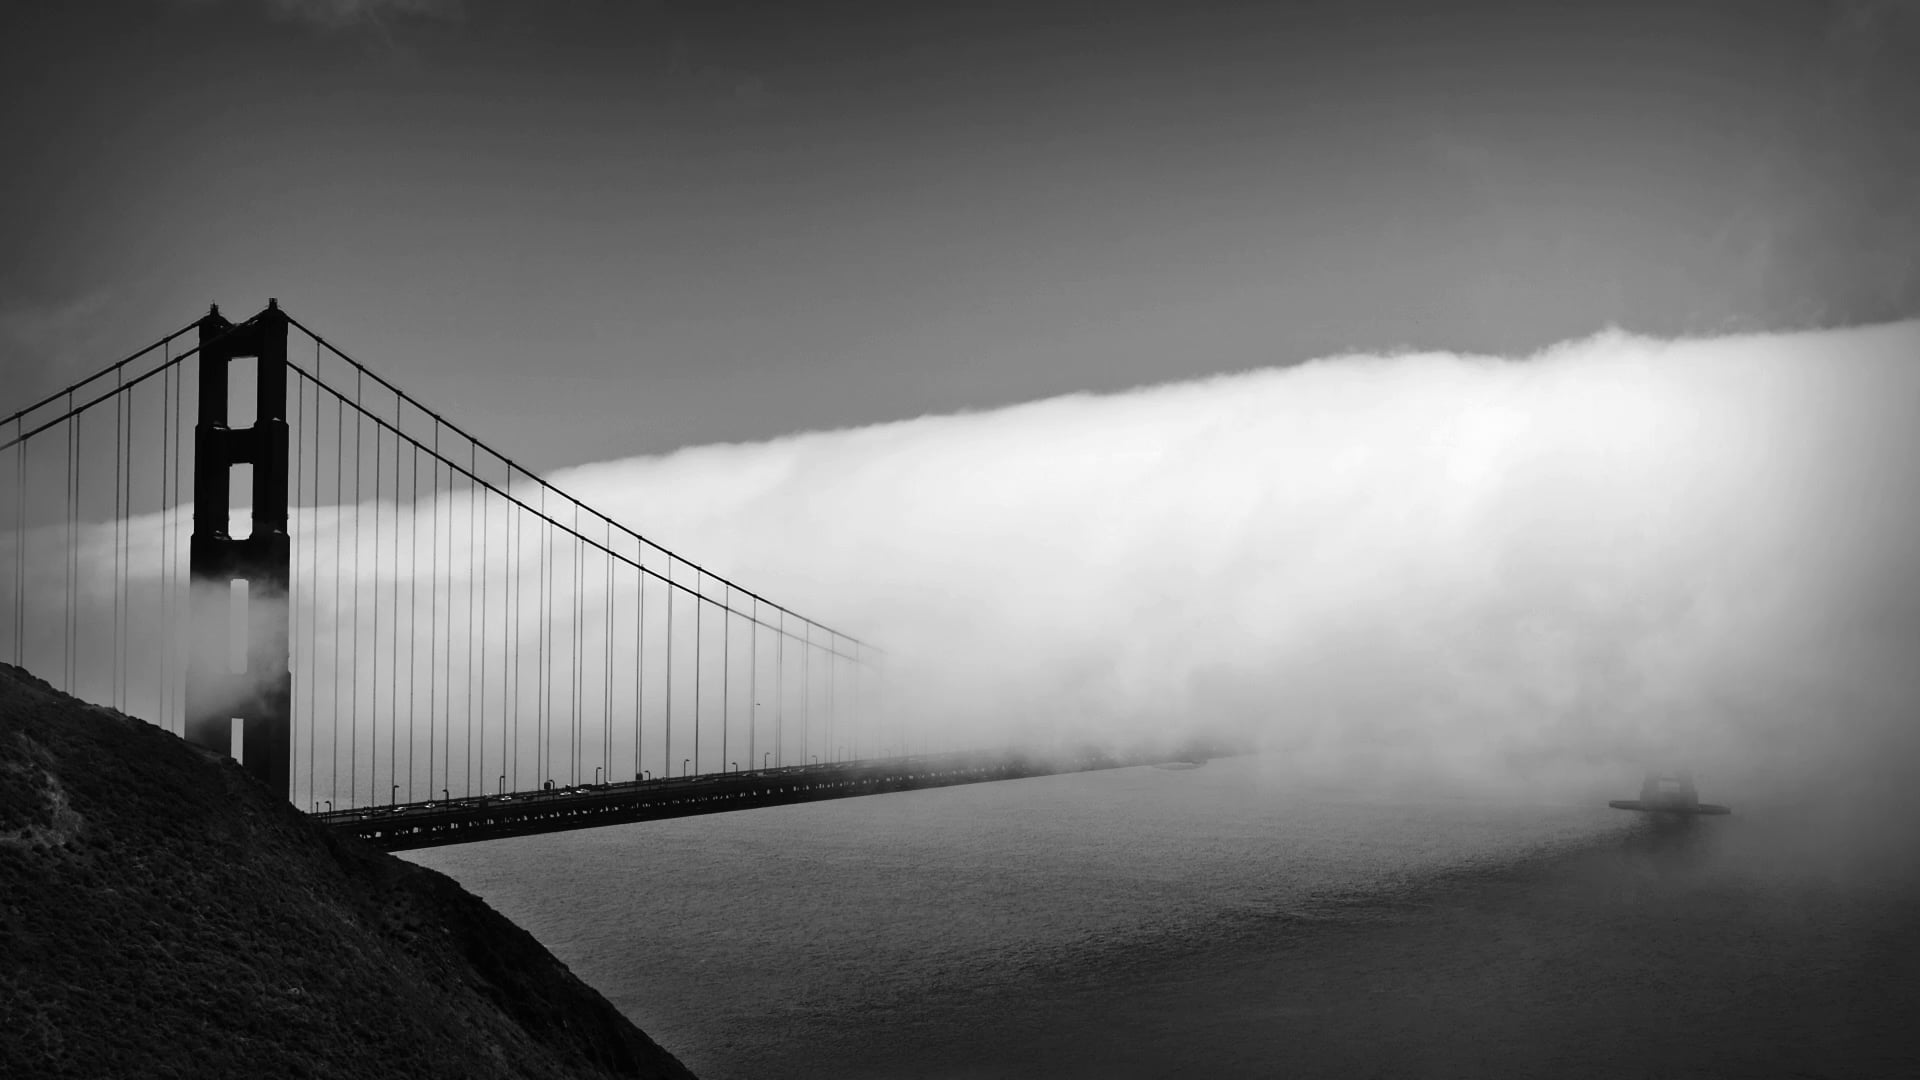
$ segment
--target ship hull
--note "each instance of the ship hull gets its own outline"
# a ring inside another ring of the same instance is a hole
[[[1702,815],[1722,815],[1731,814],[1731,809],[1725,806],[1702,803],[1690,805],[1675,805],[1647,802],[1640,800],[1613,800],[1608,803],[1611,808],[1646,812]]]

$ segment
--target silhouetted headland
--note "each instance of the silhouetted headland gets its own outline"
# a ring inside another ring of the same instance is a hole
[[[691,1077],[691,1073],[529,935],[448,878],[317,826],[223,757],[202,751],[148,723],[71,699],[16,667],[0,664],[0,1032],[0,1076],[383,1077]]]

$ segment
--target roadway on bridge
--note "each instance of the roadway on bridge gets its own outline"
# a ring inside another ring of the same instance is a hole
[[[571,786],[544,790],[326,811],[310,815],[325,826],[352,834],[390,852],[523,835],[928,788],[1183,761],[1201,761],[1235,752],[1227,747],[1207,747],[1119,753],[1088,751],[1065,755],[963,752],[874,759],[693,776]]]

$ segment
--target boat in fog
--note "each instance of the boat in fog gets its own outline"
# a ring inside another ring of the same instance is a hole
[[[1722,815],[1731,813],[1730,807],[1700,802],[1691,773],[1686,771],[1670,772],[1649,772],[1644,780],[1639,800],[1611,800],[1608,806],[1619,809],[1668,814],[1693,814]]]

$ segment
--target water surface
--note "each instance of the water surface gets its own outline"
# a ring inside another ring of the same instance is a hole
[[[703,1077],[922,1075],[939,1064],[966,1076],[994,1055],[968,1053],[967,1043],[1034,1024],[1066,995],[1085,1015],[1061,1018],[1081,1040],[1139,1042],[1138,1028],[1102,1030],[1106,1008],[1184,984],[1184,1002],[1232,998],[1246,980],[1236,963],[1379,921],[1378,901],[1446,876],[1491,871],[1546,851],[1565,851],[1628,831],[1629,816],[1597,806],[1502,805],[1462,798],[1401,799],[1292,787],[1269,780],[1257,759],[1241,757],[1190,770],[1139,768],[924,791],[523,838],[417,852],[409,857],[450,874],[528,930]],[[1142,1076],[1189,1055],[1176,1038],[1130,1059]],[[981,1075],[1016,1075],[1024,1066],[1003,1060]],[[1031,1075],[1057,1075],[1061,1063],[1033,1060]]]

